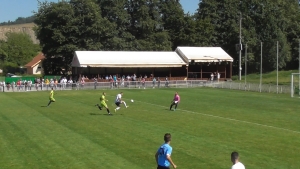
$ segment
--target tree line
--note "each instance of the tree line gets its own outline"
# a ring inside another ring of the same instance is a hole
[[[199,0],[198,10],[193,14],[185,13],[178,0],[69,0],[69,1],[49,2],[39,2],[39,9],[35,14],[36,34],[43,52],[48,58],[43,62],[46,74],[57,74],[63,70],[69,70],[74,51],[78,50],[131,51],[173,51],[178,46],[220,46],[234,58],[234,72],[238,73],[238,54],[234,46],[239,43],[239,20],[242,15],[242,42],[243,46],[247,45],[248,57],[247,61],[249,73],[258,71],[260,67],[260,43],[263,42],[263,72],[271,71],[276,68],[276,43],[279,42],[279,69],[292,69],[297,67],[299,43],[300,24],[299,1],[295,0],[253,0],[249,1],[231,0]]]
[[[33,23],[35,18],[34,16],[31,16],[27,17],[19,17],[14,21],[1,22],[0,25],[0,26],[11,25],[22,24],[29,23]]]

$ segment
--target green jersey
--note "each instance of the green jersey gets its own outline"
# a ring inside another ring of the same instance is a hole
[[[53,98],[54,94],[54,91],[52,89],[50,92],[50,98]]]
[[[100,102],[103,103],[105,103],[106,99],[105,100],[105,95],[102,95],[100,98]]]

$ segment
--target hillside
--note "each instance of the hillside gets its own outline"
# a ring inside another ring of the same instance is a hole
[[[39,42],[36,37],[34,32],[33,29],[35,26],[35,24],[33,23],[25,23],[27,24],[22,24],[10,25],[0,26],[0,39],[6,39],[5,33],[6,34],[8,32],[25,33],[29,35],[35,44],[39,43]]]

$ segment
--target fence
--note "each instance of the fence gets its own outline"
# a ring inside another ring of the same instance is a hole
[[[243,83],[223,81],[222,82],[212,81],[214,82],[203,80],[176,80],[172,81],[163,81],[154,83],[147,80],[145,83],[130,81],[126,81],[118,83],[104,82],[91,82],[83,84],[78,83],[68,84],[56,84],[58,85],[52,84],[48,85],[44,84],[42,85],[36,84],[28,85],[12,86],[9,84],[5,86],[1,86],[3,92],[13,92],[20,91],[18,92],[31,91],[44,91],[51,90],[52,86],[56,90],[75,90],[110,89],[135,89],[158,88],[185,88],[206,87],[219,88],[226,89],[239,90],[259,92],[277,93],[277,86],[273,85],[263,84],[260,88],[260,84],[250,83]],[[291,87],[286,85],[279,85],[278,88],[278,93],[291,93]]]
[[[266,84],[262,84],[260,87],[260,84],[252,83],[248,83],[230,82],[224,82],[220,83],[211,83],[210,86],[216,88],[220,88],[236,90],[240,90],[257,92],[272,93],[277,93],[278,90],[278,93],[283,93],[287,94],[291,92],[291,87],[287,85],[278,85],[278,89],[277,90],[277,85]]]

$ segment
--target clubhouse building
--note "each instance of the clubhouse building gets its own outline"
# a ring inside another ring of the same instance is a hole
[[[169,77],[170,80],[184,80],[182,79],[206,80],[210,78],[211,73],[220,73],[220,80],[224,80],[231,79],[232,75],[232,66],[233,58],[228,55],[221,47],[178,47],[174,52],[164,51],[75,51],[71,66],[72,64],[72,74],[79,77],[82,75],[91,75],[95,77],[101,75],[126,75],[124,76],[135,74],[138,76],[150,75],[151,74],[155,77]]]

